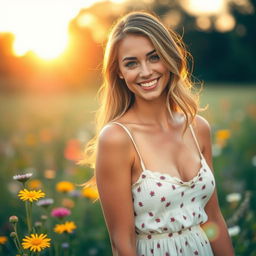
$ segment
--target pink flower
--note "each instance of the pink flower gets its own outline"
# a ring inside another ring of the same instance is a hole
[[[61,219],[65,217],[70,215],[71,213],[72,212],[68,209],[63,207],[58,207],[60,208],[55,208],[51,211],[51,215],[54,217],[60,218]]]

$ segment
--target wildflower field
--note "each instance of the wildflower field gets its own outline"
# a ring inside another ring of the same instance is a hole
[[[0,204],[0,255],[52,255],[56,256],[99,255],[106,256],[111,255],[109,240],[99,202],[94,200],[97,196],[97,191],[92,188],[84,189],[78,185],[89,179],[92,174],[92,170],[85,166],[80,166],[76,164],[80,158],[84,145],[93,135],[93,112],[97,107],[95,92],[76,94],[64,94],[48,96],[24,95],[0,95],[0,112],[1,116],[0,133],[0,171],[1,175],[0,184],[1,191]],[[241,87],[207,86],[202,95],[201,106],[209,105],[208,109],[200,114],[210,122],[212,129],[213,158],[219,201],[230,232],[237,255],[256,256],[256,218],[255,214],[256,202],[255,186],[256,182],[256,87],[240,86]],[[205,229],[210,239],[214,240],[219,235],[216,226],[209,224]]]

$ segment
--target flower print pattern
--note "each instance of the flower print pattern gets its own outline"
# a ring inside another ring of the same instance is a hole
[[[152,198],[155,194],[155,192],[153,191],[152,192],[151,190],[150,195]]]
[[[147,170],[144,170],[139,182],[133,186],[132,191],[134,202],[136,232],[138,239],[137,247],[138,255],[171,255],[172,251],[166,251],[167,245],[170,238],[173,241],[178,241],[172,249],[178,255],[190,256],[191,255],[213,255],[211,250],[210,243],[206,240],[205,235],[201,230],[193,231],[193,228],[206,222],[207,218],[204,207],[212,195],[215,185],[214,178],[209,168],[205,173],[202,168],[195,178],[189,181],[183,181],[177,180],[169,175],[163,175],[159,173]],[[162,236],[166,235],[166,239],[157,239],[157,235]],[[180,239],[184,236],[188,238],[181,243]],[[195,245],[194,241],[198,241]]]
[[[165,207],[169,207],[171,204],[171,202],[167,202],[165,206]]]

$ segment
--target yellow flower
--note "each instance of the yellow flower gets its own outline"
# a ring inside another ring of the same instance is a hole
[[[93,187],[86,187],[88,188],[84,188],[82,191],[82,194],[83,196],[88,198],[92,200],[94,200],[98,199],[99,196],[97,188]]]
[[[74,184],[70,182],[66,181],[60,181],[62,182],[58,182],[56,185],[56,190],[60,192],[65,192],[63,193],[69,192],[73,190],[74,190]]]
[[[45,193],[40,190],[36,191],[37,190],[31,190],[23,189],[25,190],[21,190],[18,195],[19,196],[21,200],[26,201],[31,201],[29,202],[37,201],[39,199],[44,197],[45,195]]]
[[[59,224],[55,225],[54,231],[57,233],[61,234],[65,232],[70,233],[72,233],[74,229],[76,229],[77,228],[74,222],[72,221],[67,221],[63,224]]]
[[[65,232],[65,228],[64,224],[56,224],[54,228],[54,231],[57,233],[61,234]]]
[[[72,233],[74,229],[76,229],[77,228],[74,222],[70,221],[68,221],[64,223],[66,231],[69,233]]]
[[[7,241],[7,237],[5,236],[0,236],[0,244],[2,244],[2,245],[6,243]]]
[[[37,179],[32,179],[34,180],[30,180],[28,183],[28,188],[31,189],[38,189],[42,188],[42,182],[41,181]]]
[[[224,130],[218,130],[216,133],[216,135],[217,139],[224,140],[228,139],[229,137],[230,139],[230,130],[226,129],[222,129]]]
[[[24,249],[28,249],[31,251],[36,252],[40,252],[41,250],[47,248],[45,247],[50,247],[50,239],[49,237],[48,239],[46,234],[39,234],[41,235],[36,234],[32,234],[29,236],[27,236],[21,240],[23,241],[22,245]]]
[[[227,139],[229,139],[231,134],[230,131],[231,130],[225,129],[221,129],[223,130],[218,130],[216,133],[216,142],[220,147],[224,147],[226,144]]]

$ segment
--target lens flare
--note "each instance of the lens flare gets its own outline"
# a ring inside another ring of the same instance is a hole
[[[214,241],[219,237],[220,231],[218,225],[213,222],[207,222],[207,223],[202,226],[202,227],[208,238],[210,242]]]

